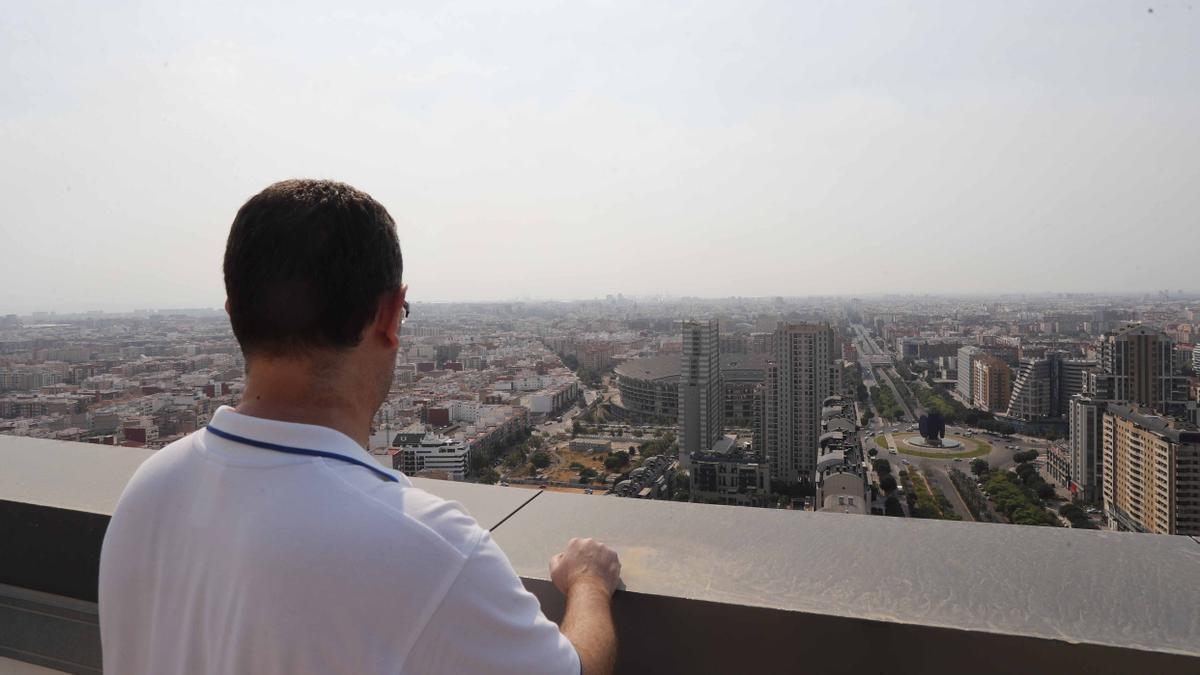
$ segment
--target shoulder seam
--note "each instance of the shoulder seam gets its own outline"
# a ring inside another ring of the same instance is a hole
[[[390,513],[409,523],[416,525],[429,535],[441,542],[454,551],[464,560],[475,552],[481,537],[477,536],[476,539],[466,551],[461,551],[442,535],[427,524],[374,495],[361,487],[350,482],[329,466],[330,459],[312,458],[313,462],[321,467],[322,471],[327,472],[348,489],[382,506]],[[396,484],[397,489],[415,489],[413,488]],[[381,482],[379,487],[388,487],[394,484]],[[476,522],[477,529],[482,529]],[[464,508],[463,513],[469,517]],[[448,499],[442,502],[450,503]]]
[[[426,610],[422,613],[419,630],[415,632],[403,651],[404,656],[398,667],[398,672],[402,673],[413,648],[430,624],[433,616],[444,603],[449,591],[457,582],[470,559],[474,557],[487,531],[481,530],[469,552],[462,560],[453,575],[448,575],[447,580],[435,595],[436,600],[430,602]]]

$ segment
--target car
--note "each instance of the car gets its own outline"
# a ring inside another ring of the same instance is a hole
[[[901,459],[902,464],[908,465],[910,464],[909,460],[905,459]]]
[[[889,449],[889,454],[896,455],[897,453],[898,452],[894,449]]]
[[[960,457],[957,457],[952,461],[957,462],[961,462],[964,460]]]

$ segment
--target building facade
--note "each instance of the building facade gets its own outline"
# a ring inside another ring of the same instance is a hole
[[[822,402],[832,394],[831,369],[835,339],[829,324],[786,324],[780,323],[772,337],[773,361],[767,369],[763,425],[764,444],[772,478],[790,483],[810,480],[815,469],[821,426]]]
[[[1078,394],[1071,399],[1068,416],[1069,432],[1068,448],[1070,467],[1070,479],[1069,490],[1077,497],[1089,502],[1099,502],[1101,497],[1103,470],[1103,439],[1104,429],[1103,420],[1107,402],[1094,399],[1084,394]]]
[[[679,438],[681,458],[685,458],[691,453],[709,449],[721,436],[723,429],[722,419],[724,406],[720,367],[719,325],[717,320],[683,321],[682,326],[682,344],[678,390],[679,402]]]
[[[972,365],[974,357],[982,352],[978,347],[970,346],[962,346],[957,353],[957,376],[958,380],[957,391],[964,401],[970,403],[974,400],[973,374]]]
[[[1163,534],[1200,535],[1200,432],[1193,427],[1185,427],[1172,418],[1161,416],[1134,406],[1111,403],[1103,417],[1104,433],[1103,446],[1104,462],[1103,491],[1104,509],[1110,523],[1118,530]]]
[[[1014,380],[1006,416],[1029,421],[1050,418],[1058,418],[1066,414],[1072,397],[1085,391],[1089,373],[1095,370],[1096,364],[1090,361],[1070,359],[1066,353],[1051,351],[1040,357],[1024,358],[1020,360],[1018,370]]]
[[[1188,398],[1186,377],[1176,375],[1173,360],[1174,342],[1161,331],[1143,324],[1132,324],[1105,336],[1100,343],[1100,369],[1091,379],[1090,389],[1096,397],[1104,400],[1125,402],[1166,414],[1178,414],[1185,410]]]
[[[690,458],[689,482],[691,501],[744,506],[767,506],[770,500],[770,472],[766,460],[758,453],[734,448],[721,448],[720,442],[712,451],[693,453]]]
[[[1000,358],[986,354],[975,356],[971,366],[973,382],[973,405],[977,408],[991,412],[1001,412],[1006,411],[1011,394],[1011,372],[1007,364]]]
[[[393,455],[393,467],[411,476],[423,471],[444,472],[455,480],[462,480],[466,475],[470,464],[469,449],[465,443],[423,431],[397,433],[394,442],[397,451]]]

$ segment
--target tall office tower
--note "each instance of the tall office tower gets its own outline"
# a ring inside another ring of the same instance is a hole
[[[1182,426],[1174,419],[1144,412],[1135,406],[1110,404],[1103,418],[1103,497],[1105,513],[1117,529],[1161,534],[1200,535],[1200,431]]]
[[[828,324],[788,324],[780,323],[772,337],[772,362],[767,369],[764,396],[764,442],[772,478],[792,483],[811,479],[814,474],[821,430],[821,412],[823,400],[832,394],[832,364],[835,341],[833,331]]]
[[[1091,379],[1090,389],[1096,398],[1132,404],[1167,414],[1181,413],[1187,404],[1187,378],[1175,374],[1172,362],[1174,343],[1164,333],[1149,326],[1134,324],[1104,336],[1100,346],[1100,370]]]
[[[683,321],[682,326],[682,348],[680,378],[678,388],[681,461],[686,465],[687,457],[694,452],[708,451],[721,436],[723,429],[722,417],[723,399],[720,369],[720,352],[719,325],[717,320],[701,321]]]
[[[973,399],[973,359],[982,352],[978,347],[970,346],[964,346],[959,349],[957,355],[957,368],[958,378],[957,391],[964,401],[970,403]]]
[[[1192,366],[1193,372],[1200,374],[1200,343],[1198,343],[1193,347],[1192,360]]]
[[[976,408],[992,412],[997,412],[1006,410],[1011,394],[1011,372],[1007,364],[1000,358],[990,355],[975,356],[972,365],[973,391],[973,403]]]
[[[1006,416],[1027,420],[1032,420],[1045,418],[1051,416],[1052,402],[1051,385],[1052,381],[1051,368],[1052,360],[1045,358],[1022,358],[1012,388],[1011,396],[1007,408]]]
[[[1071,398],[1068,412],[1069,434],[1070,489],[1073,494],[1089,502],[1100,502],[1103,479],[1103,420],[1107,405],[1104,401],[1096,400],[1085,394],[1077,394]]]
[[[1021,358],[1007,409],[1007,416],[1029,421],[1038,419],[1057,418],[1066,414],[1072,396],[1085,392],[1088,373],[1095,369],[1095,362],[1067,358],[1069,354],[1059,351],[1046,352],[1045,357]]]

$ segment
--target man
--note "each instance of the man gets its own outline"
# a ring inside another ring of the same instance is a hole
[[[247,384],[239,406],[217,409],[208,427],[162,449],[140,467],[122,495],[107,532],[101,556],[99,598],[104,670],[113,674],[320,673],[604,673],[612,671],[616,643],[609,603],[621,569],[616,553],[596,541],[575,539],[549,563],[552,581],[567,596],[562,631],[545,617],[493,540],[461,507],[414,487],[403,474],[382,468],[365,450],[372,418],[389,390],[406,306],[401,255],[392,219],[381,205],[353,187],[329,181],[295,180],[274,184],[245,203],[231,225],[224,262],[227,312],[246,359]]]

